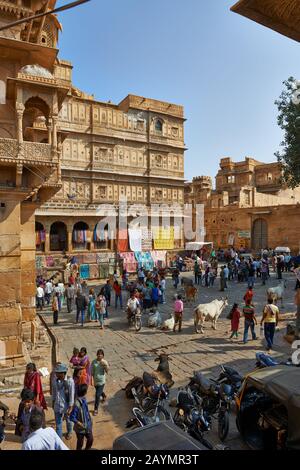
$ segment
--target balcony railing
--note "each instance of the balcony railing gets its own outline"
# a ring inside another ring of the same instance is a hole
[[[37,164],[40,162],[52,162],[52,151],[51,144],[30,142],[24,142],[19,146],[16,139],[0,138],[0,159],[16,160],[20,159],[22,160],[33,161]]]

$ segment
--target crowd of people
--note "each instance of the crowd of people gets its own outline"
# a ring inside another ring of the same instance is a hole
[[[46,426],[45,412],[48,408],[43,391],[41,376],[34,363],[28,363],[24,378],[24,387],[20,396],[21,400],[19,404],[17,413],[8,413],[8,407],[0,402],[0,408],[6,412],[1,427],[1,442],[5,436],[5,422],[10,417],[15,423],[15,435],[20,437],[22,444],[22,450],[69,450],[62,440],[63,434],[63,422],[66,422],[66,440],[70,440],[74,431],[77,439],[76,450],[82,450],[85,442],[85,450],[91,449],[93,442],[93,423],[86,398],[89,387],[93,385],[95,393],[93,415],[97,416],[100,403],[106,401],[106,395],[104,391],[109,365],[105,359],[103,349],[99,349],[94,360],[90,361],[86,348],[82,346],[81,350],[74,348],[69,365],[57,363],[50,375],[50,399],[54,413],[56,432],[51,428]],[[72,376],[66,375],[70,367],[73,372]]]
[[[86,348],[75,349],[68,365],[57,363],[51,375],[50,383],[51,397],[56,426],[56,436],[50,428],[45,428],[45,412],[47,405],[43,393],[40,376],[34,364],[28,364],[24,381],[24,388],[21,394],[21,401],[16,418],[16,434],[21,437],[24,449],[51,448],[68,449],[62,440],[63,422],[66,422],[66,440],[70,439],[74,430],[77,438],[77,449],[81,450],[86,440],[86,449],[91,449],[93,442],[92,420],[86,399],[88,388],[93,385],[95,393],[93,415],[97,415],[100,403],[105,401],[106,397],[104,391],[106,375],[109,369],[103,350],[99,349],[94,360],[90,361]],[[83,326],[86,321],[97,322],[104,328],[104,321],[110,315],[109,308],[114,302],[114,308],[139,308],[142,312],[157,311],[159,304],[166,304],[166,273],[155,268],[150,272],[139,266],[135,278],[124,270],[121,276],[116,272],[102,287],[89,289],[80,279],[70,276],[67,285],[54,279],[37,279],[37,308],[52,307],[53,323],[57,324],[64,302],[68,313],[76,312],[75,321]],[[264,285],[269,280],[271,267],[280,281],[284,271],[293,271],[296,277],[295,300],[297,311],[296,333],[300,336],[300,267],[293,265],[291,256],[282,254],[271,257],[265,252],[260,258],[247,257],[230,249],[225,265],[219,265],[216,252],[212,251],[209,256],[203,257],[194,254],[194,284],[209,288],[214,286],[217,276],[220,281],[220,292],[228,289],[230,283],[246,283],[247,289],[241,306],[235,301],[227,317],[232,324],[229,339],[233,341],[239,339],[240,324],[243,318],[242,344],[247,344],[250,330],[253,342],[258,338],[257,328],[258,322],[255,301],[255,285],[259,282]],[[268,298],[266,303],[263,307],[260,327],[264,334],[267,352],[272,351],[275,333],[279,320],[279,309],[272,298]],[[172,269],[172,277],[174,290],[173,317],[174,321],[173,332],[182,332],[184,309],[184,298],[177,292],[184,264],[183,258],[177,257],[176,262]],[[72,377],[67,376],[69,366],[73,372]]]

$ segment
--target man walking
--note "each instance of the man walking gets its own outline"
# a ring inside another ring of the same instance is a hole
[[[36,293],[37,301],[37,309],[38,307],[41,311],[43,310],[44,300],[44,290],[41,284],[37,288],[37,295]]]
[[[262,281],[262,285],[265,285],[266,283],[267,277],[268,279],[269,265],[268,260],[264,258],[262,258],[261,263],[261,269]]]
[[[56,366],[55,371],[56,380],[54,379],[52,386],[52,399],[55,416],[56,427],[56,431],[59,437],[62,438],[62,424],[64,419],[66,420],[67,432],[66,440],[71,439],[73,427],[73,425],[69,418],[74,404],[75,387],[73,379],[70,377],[66,377],[68,368],[65,364],[60,364]]]
[[[79,320],[79,316],[81,316],[81,325],[83,328],[85,316],[85,312],[87,307],[87,302],[86,298],[79,289],[77,292],[75,303],[76,303],[77,314],[76,315],[76,322],[77,324]]]
[[[279,317],[279,310],[277,306],[273,304],[273,299],[269,297],[268,301],[263,310],[263,316],[261,322],[262,326],[264,322],[264,333],[267,344],[267,349],[268,353],[272,349],[273,345],[273,341],[276,327],[278,325]]]
[[[75,290],[74,286],[70,283],[69,283],[67,288],[65,292],[65,296],[67,301],[67,309],[68,313],[71,313],[73,309],[73,304],[75,297]]]
[[[53,285],[51,280],[50,279],[46,282],[45,289],[45,300],[47,305],[49,306],[51,297],[53,290]]]
[[[115,281],[113,287],[115,294],[115,307],[117,310],[118,300],[119,300],[121,310],[123,308],[122,297],[122,290],[121,286],[118,281]]]
[[[104,358],[104,352],[101,348],[97,352],[97,356],[95,360],[92,361],[91,368],[91,373],[93,382],[95,389],[94,416],[98,415],[98,410],[101,397],[103,398],[103,402],[106,397],[104,393],[104,389],[106,381],[106,376],[109,367],[108,363]]]
[[[251,305],[250,300],[247,300],[246,304],[243,308],[243,314],[245,319],[244,330],[244,335],[243,340],[244,344],[246,344],[248,340],[248,332],[249,328],[251,329],[252,339],[256,341],[257,337],[255,331],[255,324],[257,324],[257,320],[255,316],[255,311],[253,306]]]

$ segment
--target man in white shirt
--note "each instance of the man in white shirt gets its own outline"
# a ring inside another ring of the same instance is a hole
[[[166,302],[165,298],[166,282],[165,278],[162,275],[160,282],[161,299],[161,303],[165,304]]]
[[[58,300],[59,306],[59,312],[62,309],[64,296],[65,291],[65,287],[63,282],[59,282],[57,287],[58,287],[59,296]]]
[[[41,412],[36,410],[31,413],[29,424],[31,433],[25,442],[23,443],[22,450],[70,450],[63,442],[54,430],[53,428],[42,428],[43,416]]]
[[[37,308],[40,308],[41,311],[43,309],[44,301],[44,290],[42,286],[40,284],[37,288],[36,296],[37,298]]]
[[[51,295],[53,291],[53,285],[51,280],[49,280],[46,282],[45,289],[45,300],[48,306],[50,303],[50,301]]]

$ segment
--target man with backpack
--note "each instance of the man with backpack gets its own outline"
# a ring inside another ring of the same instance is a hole
[[[66,440],[68,440],[72,438],[73,425],[69,418],[74,404],[75,388],[74,380],[70,377],[66,377],[68,367],[63,364],[58,364],[54,371],[56,376],[53,381],[52,386],[52,400],[55,417],[56,427],[56,431],[59,437],[62,438],[62,424],[64,419],[66,420],[67,432]]]

